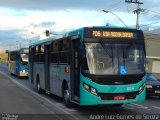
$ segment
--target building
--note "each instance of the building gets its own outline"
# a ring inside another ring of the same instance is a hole
[[[145,33],[144,37],[145,35],[146,50],[146,59],[147,57],[146,64],[147,62],[146,67],[146,71],[149,72],[156,73],[160,73],[160,34]]]

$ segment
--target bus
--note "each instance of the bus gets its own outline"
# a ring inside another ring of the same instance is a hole
[[[100,105],[106,105],[111,104],[119,107],[126,103],[138,102],[142,102],[145,100],[146,92],[145,83],[146,79],[145,74],[145,56],[146,56],[144,39],[143,32],[139,30],[128,28],[121,28],[102,26],[95,26],[91,27],[84,27],[64,34],[59,36],[51,37],[47,39],[30,44],[29,49],[29,78],[31,83],[36,87],[38,92],[40,93],[45,91],[55,95],[63,98],[64,102],[69,108],[73,103],[81,106]]]
[[[21,49],[10,51],[8,51],[8,70],[11,75],[15,75],[19,77],[28,77],[29,68],[28,65],[28,60],[29,48],[19,48]]]

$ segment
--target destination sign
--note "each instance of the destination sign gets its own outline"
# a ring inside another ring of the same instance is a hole
[[[92,37],[96,38],[94,37],[99,38],[124,38],[133,39],[137,38],[137,37],[136,33],[132,32],[129,32],[125,31],[127,32],[119,31],[105,31],[101,30],[103,31],[97,30],[93,30],[92,33]]]

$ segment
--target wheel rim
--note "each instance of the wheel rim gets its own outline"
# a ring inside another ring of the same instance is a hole
[[[64,100],[66,104],[68,103],[69,99],[69,92],[70,91],[66,90],[64,92]]]
[[[40,85],[38,81],[37,86],[37,90],[40,90]]]

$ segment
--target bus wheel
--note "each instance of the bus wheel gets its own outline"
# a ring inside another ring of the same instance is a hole
[[[65,105],[69,108],[73,107],[72,106],[72,103],[70,101],[70,94],[68,88],[66,87],[63,91],[63,100]]]
[[[43,94],[41,87],[40,88],[40,84],[39,80],[37,80],[36,89],[37,87],[37,92],[41,94],[42,92]]]

